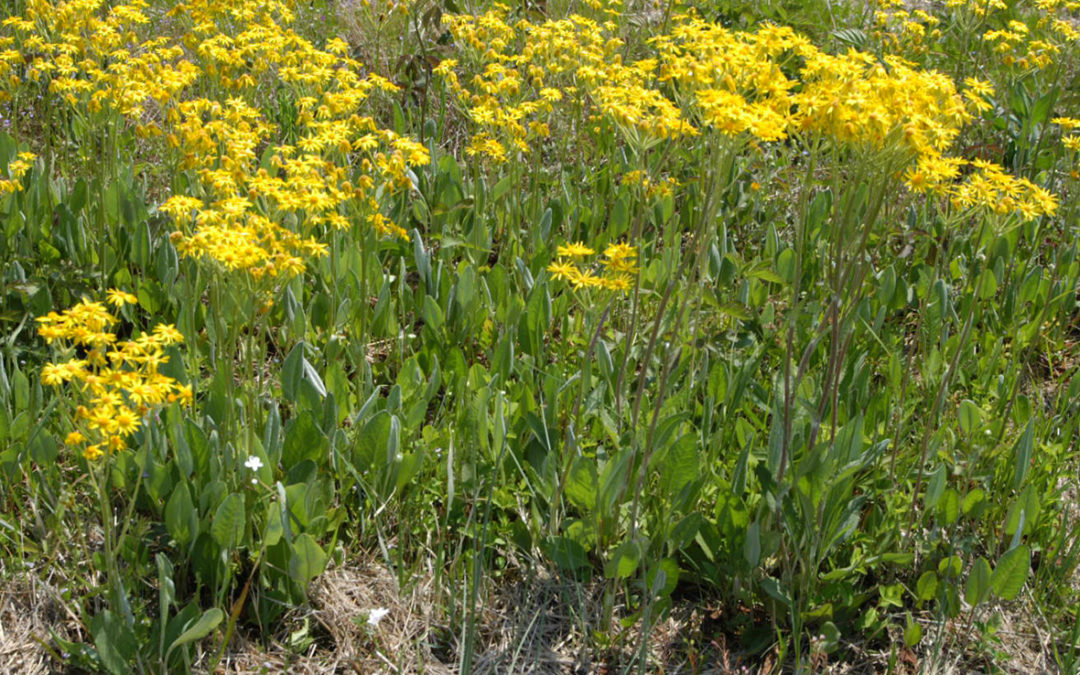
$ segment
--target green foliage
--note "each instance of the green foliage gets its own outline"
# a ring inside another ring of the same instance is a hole
[[[382,207],[410,238],[383,238],[369,228],[318,230],[329,251],[294,278],[267,282],[181,255],[159,204],[199,178],[193,169],[148,166],[156,147],[121,116],[89,120],[61,111],[49,132],[16,126],[0,136],[0,168],[31,147],[42,155],[0,205],[0,552],[7,561],[76,559],[86,572],[69,571],[86,631],[77,641],[53,640],[72,666],[108,672],[189,670],[199,653],[224,654],[236,630],[271,635],[325,569],[373,549],[404,583],[421,570],[435,570],[448,624],[459,630],[464,671],[471,662],[483,589],[518,565],[543,565],[573,583],[602,585],[608,617],[588,632],[599,651],[641,626],[646,634],[692,591],[724,608],[721,628],[748,655],[772,651],[783,666],[801,669],[857,638],[941,654],[954,638],[944,627],[961,620],[993,644],[992,613],[1027,602],[1047,614],[1062,667],[1075,668],[1080,645],[1073,580],[1080,555],[1068,494],[1075,486],[1080,384],[1075,363],[1080,271],[1076,161],[1052,120],[1077,100],[1075,53],[1026,72],[997,59],[975,72],[988,47],[967,36],[1021,20],[1038,27],[1028,2],[979,18],[968,7],[941,9],[938,32],[902,53],[959,81],[976,74],[996,86],[982,118],[963,131],[957,145],[1059,195],[1058,212],[1031,217],[952,205],[904,187],[912,157],[892,145],[869,149],[810,135],[761,144],[711,131],[677,145],[634,143],[614,124],[595,122],[579,109],[554,120],[552,138],[500,165],[464,150],[472,121],[430,73],[436,58],[457,53],[433,6],[419,3],[415,16],[385,19],[402,40],[392,46],[383,33],[352,45],[404,88],[371,114],[426,144],[432,162],[409,169],[412,199],[386,194]],[[138,303],[119,311],[135,337],[158,323],[174,323],[184,336],[160,371],[194,390],[194,405],[169,404],[148,413],[126,449],[96,464],[64,445],[77,414],[62,389],[42,386],[42,368],[57,357],[35,331],[35,319],[115,287],[131,291]],[[883,54],[910,35],[825,3],[735,3],[698,7],[706,17],[739,27],[772,21],[805,29],[821,42]],[[553,269],[561,247],[578,240],[598,251],[623,243],[636,250],[636,267],[625,293],[570,283]],[[295,142],[302,117],[298,93],[283,85],[258,96],[283,141]],[[385,20],[366,11],[340,23],[360,35]],[[649,55],[651,46],[620,22],[628,54]],[[5,103],[5,115],[27,104],[44,120],[50,108],[21,99]],[[88,522],[104,531],[104,546],[89,541]],[[655,179],[650,191],[627,177]]]

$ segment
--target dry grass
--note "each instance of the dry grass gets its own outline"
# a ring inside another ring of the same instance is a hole
[[[707,600],[687,598],[677,602],[667,617],[643,636],[639,622],[625,629],[618,620],[627,614],[618,597],[606,597],[603,582],[581,584],[543,571],[489,588],[477,621],[477,639],[472,672],[482,674],[585,675],[635,671],[641,643],[646,640],[647,673],[720,675],[776,672],[774,654],[744,662],[727,647],[728,639],[710,619]],[[332,673],[428,673],[439,675],[459,672],[461,625],[449,625],[443,609],[446,600],[431,578],[421,578],[402,590],[387,567],[370,560],[333,568],[316,580],[311,589],[312,608],[290,614],[277,634],[266,639],[238,633],[214,673],[241,675],[284,672],[317,675]],[[892,672],[899,674],[995,672],[1016,673],[1054,673],[1049,627],[1037,612],[1020,602],[980,612],[985,620],[993,610],[1003,615],[993,664],[977,631],[961,620],[944,625],[924,621],[925,638],[918,653],[897,648]],[[26,572],[0,585],[0,674],[64,672],[47,647],[51,631],[64,639],[86,639],[75,614],[54,586]],[[845,644],[845,661],[833,662],[821,655],[812,665],[812,672],[843,674],[887,672],[892,649],[867,649],[858,644]],[[303,652],[289,646],[292,632],[306,629],[315,639]],[[375,628],[367,624],[371,609],[390,610]],[[208,643],[198,662],[204,673],[216,646]],[[610,607],[614,619],[603,632],[605,607]]]
[[[68,641],[81,634],[81,626],[77,617],[64,601],[59,590],[34,574],[27,572],[18,574],[0,585],[0,672],[27,675],[55,672],[57,664],[45,645],[50,642],[52,634]]]

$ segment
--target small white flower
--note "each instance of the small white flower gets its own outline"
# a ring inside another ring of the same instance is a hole
[[[248,458],[245,463],[246,467],[254,471],[258,471],[263,465],[261,459],[257,456],[252,455]]]
[[[369,613],[367,622],[370,627],[377,627],[382,619],[388,614],[390,610],[385,608],[377,608],[369,611]]]

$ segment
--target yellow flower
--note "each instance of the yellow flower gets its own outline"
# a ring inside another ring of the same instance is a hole
[[[116,411],[113,419],[113,423],[112,427],[118,435],[130,435],[139,428],[139,419],[132,410],[126,407],[122,407]]]
[[[118,308],[122,307],[126,304],[136,304],[138,301],[136,296],[130,293],[115,288],[107,291],[107,302]]]
[[[566,261],[557,261],[552,263],[546,268],[551,274],[554,279],[560,279],[569,281],[573,281],[579,277],[581,273],[574,264]]]
[[[566,245],[561,245],[557,247],[557,255],[561,257],[569,257],[574,258],[583,257],[595,254],[594,250],[586,246],[581,241]]]
[[[163,347],[182,341],[182,336],[172,325],[159,325],[151,332],[130,340],[118,341],[112,327],[118,321],[100,303],[85,300],[62,312],[52,312],[38,319],[40,333],[50,341],[87,346],[84,359],[74,358],[62,363],[48,364],[42,369],[42,383],[54,386],[75,382],[70,394],[84,402],[75,406],[75,430],[67,435],[65,443],[72,446],[84,444],[83,456],[90,460],[100,458],[106,449],[113,453],[125,447],[124,438],[139,430],[141,416],[150,412],[151,408],[173,400],[191,402],[191,389],[158,372],[158,367],[168,360]],[[125,292],[114,290],[109,293],[113,305],[127,301]]]
[[[183,334],[171,324],[158,324],[152,334],[164,344],[174,344],[183,342]]]

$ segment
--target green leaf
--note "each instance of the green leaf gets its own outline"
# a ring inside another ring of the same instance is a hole
[[[1013,489],[1019,490],[1025,479],[1030,468],[1031,459],[1034,443],[1034,425],[1033,420],[1029,420],[1024,431],[1014,446],[1013,450],[1015,458],[1014,463]]]
[[[281,378],[282,392],[286,399],[295,403],[298,391],[303,374],[303,366],[305,362],[304,353],[304,342],[299,342],[293,348],[283,363],[280,376]]]
[[[965,591],[964,598],[967,603],[973,607],[983,602],[988,596],[991,586],[991,569],[989,564],[984,557],[979,557],[972,566],[965,584]]]
[[[776,262],[776,271],[779,277],[787,284],[791,284],[795,281],[796,267],[796,256],[794,248],[786,248],[779,253]]]
[[[761,550],[760,531],[759,523],[755,522],[749,525],[746,532],[743,549],[744,558],[751,567],[756,567],[760,559]]]
[[[163,553],[156,553],[155,560],[158,573],[159,595],[158,609],[159,613],[159,622],[158,657],[165,657],[163,652],[170,608],[175,602],[175,585],[173,580],[175,569],[168,557]]]
[[[659,457],[660,489],[669,499],[676,497],[681,490],[701,475],[701,469],[697,445],[694,441],[694,437],[688,434],[676,441]]]
[[[180,483],[174,489],[166,505],[164,514],[166,529],[182,549],[193,540],[199,529],[198,515],[193,503],[187,483]]]
[[[971,514],[976,509],[985,501],[985,492],[980,488],[974,488],[964,496],[962,506],[962,510],[965,515]]]
[[[977,291],[979,299],[984,300],[988,300],[993,298],[997,292],[998,284],[996,277],[991,269],[987,268],[982,271],[979,277],[977,284]]]
[[[654,597],[667,598],[672,594],[677,586],[680,574],[680,569],[676,561],[672,558],[665,558],[657,565],[651,567],[646,575],[646,585],[651,591]]]
[[[195,475],[205,477],[210,475],[211,455],[210,443],[204,430],[189,418],[186,422],[184,433],[185,439],[193,460],[193,467]]]
[[[102,663],[108,671],[116,675],[129,675],[137,650],[137,646],[135,636],[130,626],[119,617],[105,609],[102,613],[94,615],[91,620],[91,632],[94,638],[94,643]]]
[[[492,191],[492,201],[497,201],[508,192],[511,186],[511,176],[506,176],[495,185]]]
[[[951,555],[939,561],[938,568],[938,574],[943,577],[950,578],[955,578],[959,576],[963,566],[961,558],[957,555]]]
[[[580,543],[564,536],[558,536],[544,541],[541,547],[546,556],[550,559],[562,570],[573,573],[590,567],[587,553]]]
[[[598,480],[595,461],[580,455],[575,459],[567,480],[566,491],[567,498],[572,504],[586,513],[590,512],[596,508],[596,504],[598,485]]]
[[[922,629],[920,624],[914,621],[909,611],[906,616],[906,622],[903,639],[906,646],[910,648],[918,644],[922,638]]]
[[[1021,537],[1025,532],[1029,533],[1033,531],[1041,510],[1040,501],[1033,485],[1028,485],[1011,505],[1007,514],[1005,526],[1006,535]]]
[[[982,415],[981,409],[972,401],[966,399],[960,403],[959,416],[960,429],[970,438],[978,431],[981,425]]]
[[[329,450],[329,442],[325,435],[318,426],[311,411],[304,410],[298,416],[287,423],[285,429],[281,460],[282,466],[286,472],[296,465],[305,460],[311,460],[317,465],[323,465],[328,458]]]
[[[938,506],[938,510],[944,524],[951,525],[959,518],[960,512],[960,500],[959,495],[955,489],[949,488],[944,493]]]
[[[222,502],[217,509],[210,527],[211,537],[224,549],[233,549],[242,542],[245,526],[245,514],[244,501],[242,495],[235,493],[230,493]]]
[[[996,595],[1005,600],[1013,600],[1019,593],[1025,584],[1030,568],[1030,551],[1026,546],[1021,545],[1005,553],[998,562],[990,577],[990,586]]]
[[[323,571],[328,559],[327,555],[310,534],[302,533],[295,538],[291,544],[291,556],[289,564],[289,577],[302,586],[306,586]]]
[[[641,548],[636,541],[625,541],[614,551],[605,569],[605,574],[610,578],[628,578],[637,570],[641,557]]]
[[[177,648],[195,641],[202,639],[208,635],[220,624],[224,617],[224,612],[218,608],[212,608],[203,612],[195,624],[186,629],[181,635],[176,638],[170,646],[166,654],[166,661],[168,661],[168,656]]]
[[[766,576],[760,583],[763,590],[771,597],[789,608],[793,604],[790,596],[776,579],[772,577]]]
[[[944,491],[946,482],[946,470],[944,464],[938,466],[931,476],[927,486],[924,498],[924,504],[927,510],[932,509],[936,506]]]
[[[916,590],[916,595],[919,600],[923,602],[930,601],[935,597],[938,587],[938,576],[932,571],[927,571],[922,574],[917,581]]]

